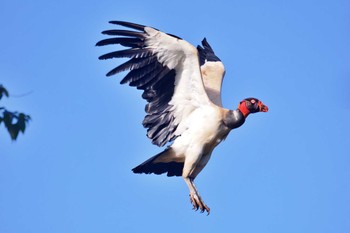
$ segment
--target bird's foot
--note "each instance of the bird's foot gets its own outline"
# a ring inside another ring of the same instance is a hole
[[[205,210],[206,211],[208,216],[210,213],[210,208],[206,205],[198,194],[194,193],[190,193],[189,196],[190,196],[190,200],[193,206],[193,209],[197,211],[199,208],[201,211],[202,214]]]

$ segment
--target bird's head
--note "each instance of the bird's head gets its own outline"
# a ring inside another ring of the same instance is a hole
[[[262,112],[266,112],[268,111],[268,107],[265,105],[259,100],[255,98],[246,98],[240,102],[238,108],[242,113],[245,116],[243,117],[247,117],[250,113]]]

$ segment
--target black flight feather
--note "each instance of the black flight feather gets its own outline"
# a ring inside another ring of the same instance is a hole
[[[138,38],[145,38],[146,35],[142,32],[131,31],[127,30],[106,30],[102,32],[102,34],[114,36],[132,36]]]
[[[141,86],[146,85],[147,87],[147,83],[151,81],[161,70],[159,68],[160,65],[156,62],[150,64],[139,69],[134,69],[129,72],[121,82],[123,84],[128,82],[130,86],[134,86],[138,89],[142,89]]]
[[[202,65],[207,61],[213,61],[213,62],[217,61],[221,61],[215,54],[212,48],[207,41],[205,37],[202,41],[202,46],[199,45],[198,44],[197,49],[199,53],[200,64]]]
[[[123,26],[134,29],[141,31],[143,31],[145,27],[144,25],[137,24],[129,22],[121,21],[109,21],[109,23]]]
[[[141,58],[133,58],[126,62],[111,70],[109,73],[112,75],[128,70],[138,69],[143,67],[155,61],[157,59],[154,57],[145,57]],[[121,82],[121,84],[124,84],[126,82]]]
[[[148,35],[144,31],[145,26],[137,24],[121,21],[111,21],[110,23],[119,25],[134,29],[139,31],[119,30],[107,30],[102,32],[103,34],[117,37],[105,39],[100,41],[95,45],[100,46],[118,44],[126,47],[130,47],[129,49],[116,51],[100,56],[99,59],[123,58],[128,57],[130,59],[108,72],[107,77],[123,71],[129,71],[127,75],[121,80],[121,84],[127,83],[131,86],[134,86],[143,91],[142,97],[149,103],[145,107],[146,115],[143,122],[143,126],[147,129],[147,135],[155,145],[162,146],[176,137],[175,132],[177,127],[174,123],[174,117],[171,111],[172,106],[168,105],[174,93],[176,72],[171,70],[158,61],[157,55],[151,48],[147,48],[145,43]],[[172,171],[168,170],[168,174],[177,174],[179,168]],[[180,40],[181,38],[168,34]]]
[[[110,38],[99,41],[96,45],[97,46],[111,45],[115,44],[119,44],[126,47],[133,47],[131,48],[142,47],[144,43],[144,41],[143,40],[139,38],[125,37],[118,37],[116,38]]]
[[[116,51],[109,53],[103,55],[98,58],[101,60],[116,58],[123,58],[127,57],[132,58],[136,58],[145,57],[152,53],[151,52],[151,51],[147,49],[125,49],[127,50],[122,50]]]

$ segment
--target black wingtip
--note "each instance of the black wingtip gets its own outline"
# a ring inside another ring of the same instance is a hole
[[[212,48],[208,42],[205,36],[204,39],[203,38],[202,43],[203,47],[213,53],[214,53],[213,49]]]
[[[112,37],[114,38],[110,38],[102,40],[96,43],[96,46],[101,46],[110,45],[119,44],[125,47],[135,48],[140,47],[142,47],[144,44],[143,40],[139,38],[131,37]]]
[[[205,37],[204,38],[202,41],[203,50],[206,52],[203,53],[202,51],[202,56],[205,56],[205,60],[210,61],[221,61],[215,54],[212,48]],[[201,51],[200,49],[197,51]]]
[[[128,27],[136,30],[143,31],[144,31],[145,26],[143,25],[138,24],[124,21],[120,21],[112,20],[114,21],[109,21],[109,23],[122,26]]]
[[[97,46],[104,46],[106,44],[102,41],[104,40],[102,40],[98,42],[94,45]]]
[[[208,43],[206,37],[204,37],[202,41],[202,42],[203,47],[205,43],[206,44],[208,45]]]
[[[197,50],[200,52],[204,50],[204,49],[201,45],[197,45]]]

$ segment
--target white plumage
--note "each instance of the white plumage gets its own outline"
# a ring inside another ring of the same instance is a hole
[[[210,212],[209,208],[203,201],[194,184],[194,180],[208,162],[213,150],[228,134],[234,128],[241,126],[249,114],[260,111],[266,112],[268,108],[255,98],[249,98],[242,101],[237,110],[230,110],[222,108],[221,93],[221,87],[225,69],[221,61],[214,53],[208,42],[204,39],[201,46],[195,47],[183,39],[160,31],[151,27],[120,21],[111,21],[111,23],[131,28],[136,30],[107,30],[102,33],[116,37],[103,40],[97,43],[98,46],[114,44],[119,44],[130,49],[112,52],[101,56],[100,59],[106,59],[122,57],[129,57],[130,60],[120,65],[108,73],[109,76],[126,70],[130,71],[120,83],[127,83],[131,86],[135,86],[143,91],[142,97],[149,103],[145,106],[146,116],[143,122],[144,127],[148,129],[147,134],[154,144],[162,146],[169,142],[174,141],[168,148],[133,169],[134,173],[151,173],[160,174],[165,173],[169,176],[182,176],[189,187],[190,193],[190,199],[195,209]]]

